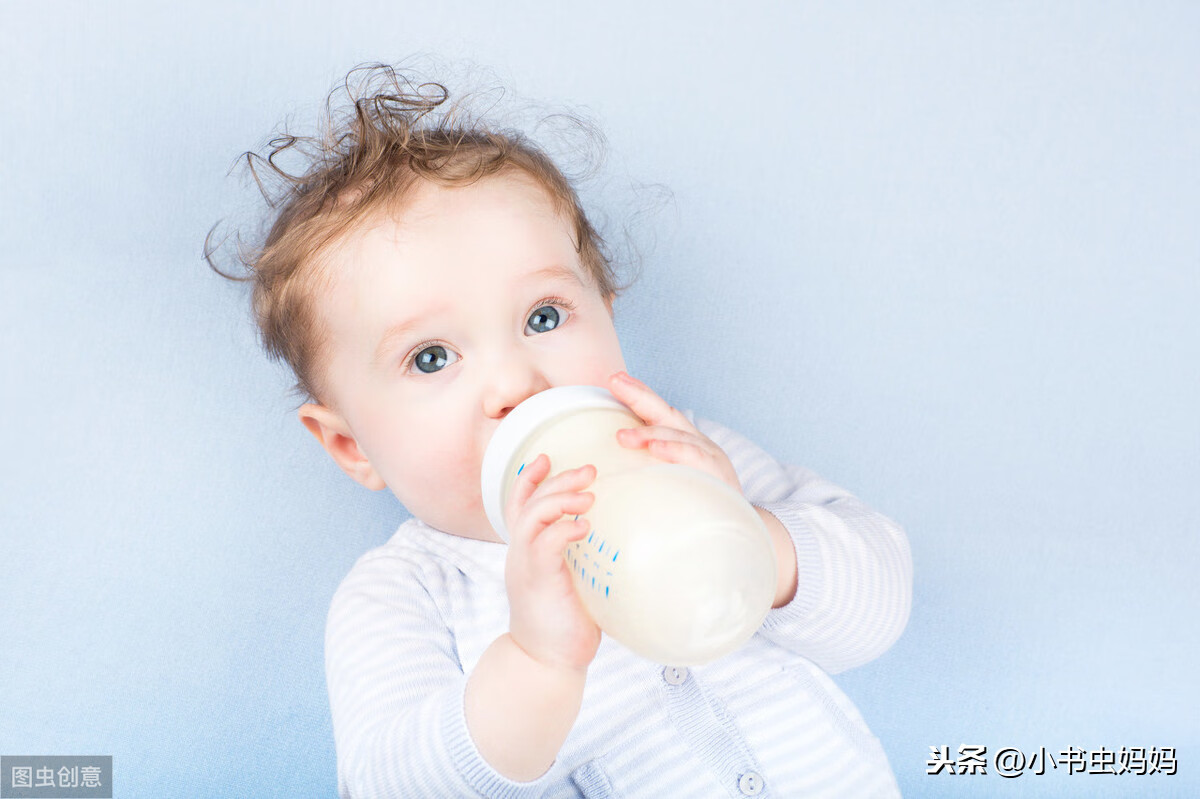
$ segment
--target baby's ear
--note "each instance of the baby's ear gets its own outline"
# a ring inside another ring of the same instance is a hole
[[[384,481],[361,450],[352,432],[339,413],[322,405],[306,402],[298,411],[298,418],[320,443],[339,466],[357,482],[371,490],[380,490],[386,487]]]

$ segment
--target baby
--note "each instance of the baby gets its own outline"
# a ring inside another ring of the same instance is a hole
[[[337,754],[341,797],[542,797],[891,796],[899,794],[884,752],[850,701],[827,675],[871,660],[889,647],[906,625],[911,599],[911,562],[901,528],[808,470],[779,463],[753,443],[720,425],[672,407],[648,386],[628,376],[612,319],[617,279],[572,187],[550,160],[524,137],[442,112],[448,95],[438,83],[416,86],[386,67],[376,67],[353,108],[323,138],[275,140],[272,155],[303,150],[311,159],[303,175],[289,176],[271,160],[248,158],[287,177],[289,189],[263,247],[246,260],[253,282],[253,305],[267,351],[289,363],[307,400],[298,417],[340,467],[369,490],[390,489],[412,515],[385,544],[360,557],[333,597],[326,632],[326,668]],[[708,665],[685,669],[650,663],[603,636],[576,596],[562,552],[587,533],[572,517],[590,508],[593,466],[557,473],[544,454],[523,470],[506,513],[512,542],[504,545],[485,517],[480,494],[481,457],[497,425],[521,401],[550,387],[580,384],[606,387],[648,425],[618,433],[619,444],[708,472],[738,490],[754,505],[772,537],[778,564],[774,605],[761,629],[742,649]]]

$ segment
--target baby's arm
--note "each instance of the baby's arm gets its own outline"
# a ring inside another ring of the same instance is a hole
[[[899,637],[907,622],[911,604],[912,566],[907,538],[898,524],[866,506],[851,494],[802,467],[781,464],[748,439],[714,422],[696,417],[690,411],[684,413],[699,430],[725,451],[738,474],[744,495],[754,505],[777,519],[790,535],[796,558],[796,594],[788,604],[770,611],[760,632],[780,645],[803,655],[831,674],[868,662],[883,653]]]
[[[440,571],[419,559],[390,554],[370,555],[359,562],[336,592],[329,615],[326,637],[326,667],[337,748],[340,796],[539,796],[546,790],[548,773],[579,712],[587,669],[600,643],[600,631],[586,613],[571,582],[561,554],[569,542],[587,534],[587,525],[563,516],[585,512],[594,498],[582,490],[595,478],[595,467],[587,466],[547,478],[550,462],[544,455],[527,465],[513,492],[506,577],[511,629],[491,644],[467,677],[459,662],[453,634],[446,626],[436,598],[450,595]]]
[[[834,672],[864,663],[884,652],[901,633],[907,621],[911,600],[911,562],[907,540],[900,526],[862,504],[850,494],[800,467],[784,466],[748,440],[722,426],[674,408],[642,382],[619,371],[608,381],[613,394],[643,420],[646,426],[618,431],[621,446],[646,449],[656,458],[705,471],[739,491],[761,512],[778,558],[774,606],[760,630],[764,636]]]
[[[554,759],[565,734],[544,726],[571,728],[583,689],[553,669],[539,668],[505,634],[492,644],[468,676],[462,670],[452,631],[447,627],[438,604],[453,591],[439,569],[418,558],[408,559],[401,550],[393,554],[369,554],[356,565],[333,597],[326,630],[326,671],[337,751],[339,794],[343,799],[384,796],[541,796],[549,785],[545,780],[519,781],[539,776]],[[525,776],[507,773],[493,766],[497,743],[509,746],[508,758],[532,757],[540,762]],[[494,723],[495,732],[467,721],[470,713],[483,714]]]
[[[542,453],[523,469],[514,484],[506,513],[511,536],[504,573],[510,608],[509,632],[496,640],[484,653],[467,683],[466,720],[472,736],[484,757],[495,769],[511,779],[530,780],[544,774],[553,763],[576,719],[581,705],[587,669],[599,647],[602,634],[585,609],[567,571],[562,554],[568,544],[587,535],[588,523],[568,518],[564,514],[581,514],[591,507],[594,496],[581,491],[595,479],[595,466],[587,465],[548,478],[550,459]]]
[[[421,796],[435,786],[446,795],[492,795],[511,788],[505,779],[488,768],[472,742],[464,719],[463,700],[467,677],[462,671],[451,630],[446,626],[434,597],[448,595],[440,571],[400,551],[368,554],[357,563],[335,593],[327,619],[325,648],[326,672],[337,752],[339,793],[342,799],[382,796]]]

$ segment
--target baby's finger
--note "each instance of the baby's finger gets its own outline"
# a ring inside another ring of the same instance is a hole
[[[547,527],[537,536],[530,555],[534,568],[540,571],[555,571],[562,568],[564,552],[569,544],[585,537],[591,528],[587,519],[568,517],[562,519]]]
[[[712,455],[694,442],[664,439],[652,439],[647,444],[647,450],[656,457],[666,462],[688,466],[705,470],[704,467],[712,462]]]
[[[740,480],[726,453],[713,441],[699,432],[691,433],[668,427],[656,425],[644,427],[617,430],[617,439],[621,446],[632,449],[644,448],[651,456],[663,462],[691,467],[715,476],[741,492]]]
[[[532,496],[559,492],[569,490],[577,491],[585,487],[596,478],[596,468],[590,464],[586,464],[577,468],[565,470],[546,479],[537,487]]]
[[[627,406],[648,425],[663,425],[691,432],[697,432],[681,411],[674,408],[642,382],[631,377],[625,372],[616,372],[609,380],[611,390],[616,398]]]
[[[656,441],[664,442],[669,441],[691,444],[703,450],[711,452],[712,445],[710,440],[697,433],[693,433],[675,428],[661,425],[652,425],[643,427],[621,429],[617,431],[617,441],[623,446],[629,448],[642,448]]]
[[[523,541],[531,541],[538,537],[545,528],[565,515],[574,515],[584,513],[594,503],[594,495],[588,492],[565,491],[557,493],[533,497],[523,510],[514,533],[514,540],[518,534]]]
[[[659,426],[619,430],[617,434],[618,441],[622,446],[633,449],[644,448],[653,456],[665,462],[686,465],[702,469],[714,460],[714,454],[707,444],[707,440],[691,434],[671,428]]]
[[[521,509],[537,489],[539,485],[549,472],[550,468],[549,458],[544,453],[538,455],[534,460],[524,465],[520,469],[510,492],[505,512],[505,518],[510,527]]]

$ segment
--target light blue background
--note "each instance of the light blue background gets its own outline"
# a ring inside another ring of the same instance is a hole
[[[0,447],[0,753],[113,755],[119,797],[334,796],[335,763],[323,672],[323,622],[333,590],[359,554],[386,539],[405,515],[389,494],[369,494],[341,474],[293,417],[288,376],[259,354],[242,289],[215,277],[199,258],[206,230],[250,196],[229,165],[289,115],[303,128],[329,89],[353,64],[426,52],[479,63],[522,96],[594,115],[610,138],[609,189],[593,191],[598,213],[629,223],[631,181],[669,186],[675,202],[633,229],[646,254],[644,278],[617,307],[629,367],[676,404],[740,429],[782,459],[809,465],[906,525],[915,559],[915,604],[906,635],[880,660],[838,678],[884,743],[907,796],[1182,796],[1200,793],[1198,484],[1200,480],[1200,7],[1193,3],[825,4],[454,2],[202,3],[6,3],[0,11],[0,242]],[[1176,746],[1178,776],[925,776],[930,745],[1038,748]]]

